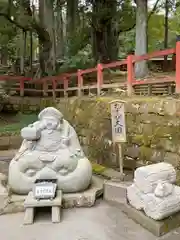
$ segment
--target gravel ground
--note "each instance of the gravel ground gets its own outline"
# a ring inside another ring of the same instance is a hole
[[[102,201],[99,201],[94,207],[90,208],[85,208],[62,210],[62,222],[58,224],[52,224],[50,212],[39,212],[36,217],[34,225],[25,226],[22,224],[24,215],[23,213],[14,214],[10,215],[4,215],[0,217],[0,239],[5,240],[12,240],[16,239],[21,240],[44,240],[48,239],[55,240],[120,240],[140,240],[138,239],[154,240],[159,239],[125,216],[120,210],[115,207],[113,207]],[[180,229],[168,234],[161,238],[165,240],[179,240],[180,236]]]

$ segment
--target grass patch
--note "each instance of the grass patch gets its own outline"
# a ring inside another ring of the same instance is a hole
[[[0,126],[0,134],[1,136],[10,135],[14,135],[19,134],[20,130],[24,127],[32,123],[37,120],[37,115],[35,114],[24,114],[20,113],[13,117],[13,123],[8,123],[5,125]]]

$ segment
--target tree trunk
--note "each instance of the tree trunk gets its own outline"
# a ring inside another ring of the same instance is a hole
[[[76,54],[71,47],[74,41],[74,39],[78,25],[79,21],[79,15],[78,6],[79,0],[67,0],[67,13],[66,20],[67,24],[66,29],[66,37],[68,45],[67,47],[67,51],[68,55],[74,55]]]
[[[147,0],[136,0],[137,7],[136,12],[136,32],[135,51],[135,55],[142,55],[147,53]],[[147,61],[142,61],[135,64],[135,74],[136,78],[142,78],[146,76],[148,72]]]
[[[45,12],[45,8],[46,0],[42,0],[40,1],[39,2],[39,16],[41,27],[39,27],[39,35],[38,33],[39,41],[39,48],[40,52],[39,57],[40,62],[41,74],[43,76],[49,75],[51,73],[53,66],[52,68],[51,56],[52,44],[51,39],[48,32],[45,32],[44,29],[46,29],[45,22],[45,17],[46,19]],[[42,35],[41,32],[40,32],[42,29]],[[37,25],[36,27],[38,27]]]
[[[46,27],[44,23],[45,17],[44,8],[45,4],[45,0],[39,0],[39,20],[37,20],[37,17],[35,13],[34,8],[32,10],[32,2],[31,0],[27,0],[15,1],[9,0],[11,1],[8,1],[10,7],[13,1],[16,6],[16,1],[20,7],[20,10],[23,11],[23,15],[28,17],[26,18],[29,20],[22,23],[18,21],[18,17],[17,19],[12,19],[11,16],[10,9],[7,10],[7,12],[0,12],[0,15],[4,17],[10,22],[15,25],[19,28],[24,31],[31,31],[35,32],[38,36],[39,40],[39,48],[40,52],[39,57],[40,61],[41,75],[47,75],[49,71],[52,64],[51,65],[50,58],[50,54],[52,47],[51,39],[50,38],[49,33],[46,29]]]
[[[164,49],[167,49],[168,47],[168,26],[169,10],[169,0],[166,0],[165,3],[165,12],[164,27]],[[164,56],[164,62],[163,66],[164,70],[167,70],[168,66],[168,62],[167,60],[168,56],[166,56],[168,55]]]
[[[95,62],[99,62],[106,63],[117,59],[118,55],[118,43],[117,45],[118,37],[118,32],[116,28],[115,20],[117,9],[117,1],[115,0],[108,1],[108,0],[98,0],[93,2],[92,23],[92,38],[93,54]]]
[[[3,47],[1,50],[1,55],[0,53],[1,61],[2,66],[3,65],[7,65],[8,63],[8,53],[7,48]]]
[[[62,58],[64,54],[64,25],[62,13],[62,7],[60,3],[58,1],[56,11],[57,12],[56,17],[56,42],[57,40],[56,49],[56,54],[57,58]]]
[[[118,56],[119,48],[118,39],[119,41],[119,36],[117,26],[117,21],[116,17],[117,11],[117,1],[112,0],[108,2],[108,9],[111,9],[111,18],[107,24],[107,50],[110,61],[114,61],[117,60]]]
[[[78,15],[78,6],[79,0],[67,0],[67,36],[72,36],[76,30],[76,28],[78,21],[79,16]]]
[[[45,13],[44,21],[45,27],[47,30],[49,34],[52,45],[51,51],[50,54],[50,60],[52,64],[52,68],[53,72],[55,70],[56,62],[56,49],[55,32],[55,23],[54,12],[53,5],[54,1],[52,0],[45,0],[44,9],[44,15]]]
[[[30,33],[30,64],[31,74],[33,70],[33,34],[31,30]]]
[[[23,31],[21,31],[20,40],[21,38],[20,43],[21,41],[20,48],[20,72],[22,76],[24,73],[25,58],[26,52],[26,33]]]

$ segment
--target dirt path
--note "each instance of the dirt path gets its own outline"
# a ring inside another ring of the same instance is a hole
[[[42,215],[37,218],[35,224],[27,226],[22,226],[23,218],[23,213],[16,214],[10,215],[5,215],[0,217],[0,233],[1,239],[8,240],[12,240],[16,239],[21,240],[44,240],[48,239],[57,240],[122,240],[137,240],[141,239],[152,240],[156,240],[158,239],[128,218],[118,209],[110,206],[103,202],[99,202],[95,207],[87,209],[87,208],[63,210],[62,222],[59,224],[52,224],[50,221],[50,215]],[[161,239],[168,240],[178,240],[180,236],[180,230],[170,233]]]

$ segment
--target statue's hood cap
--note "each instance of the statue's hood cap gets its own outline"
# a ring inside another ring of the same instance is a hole
[[[38,116],[39,120],[43,120],[41,119],[47,116],[51,116],[56,118],[60,120],[63,118],[63,115],[60,111],[53,107],[48,107],[44,109],[43,109],[39,114]]]

